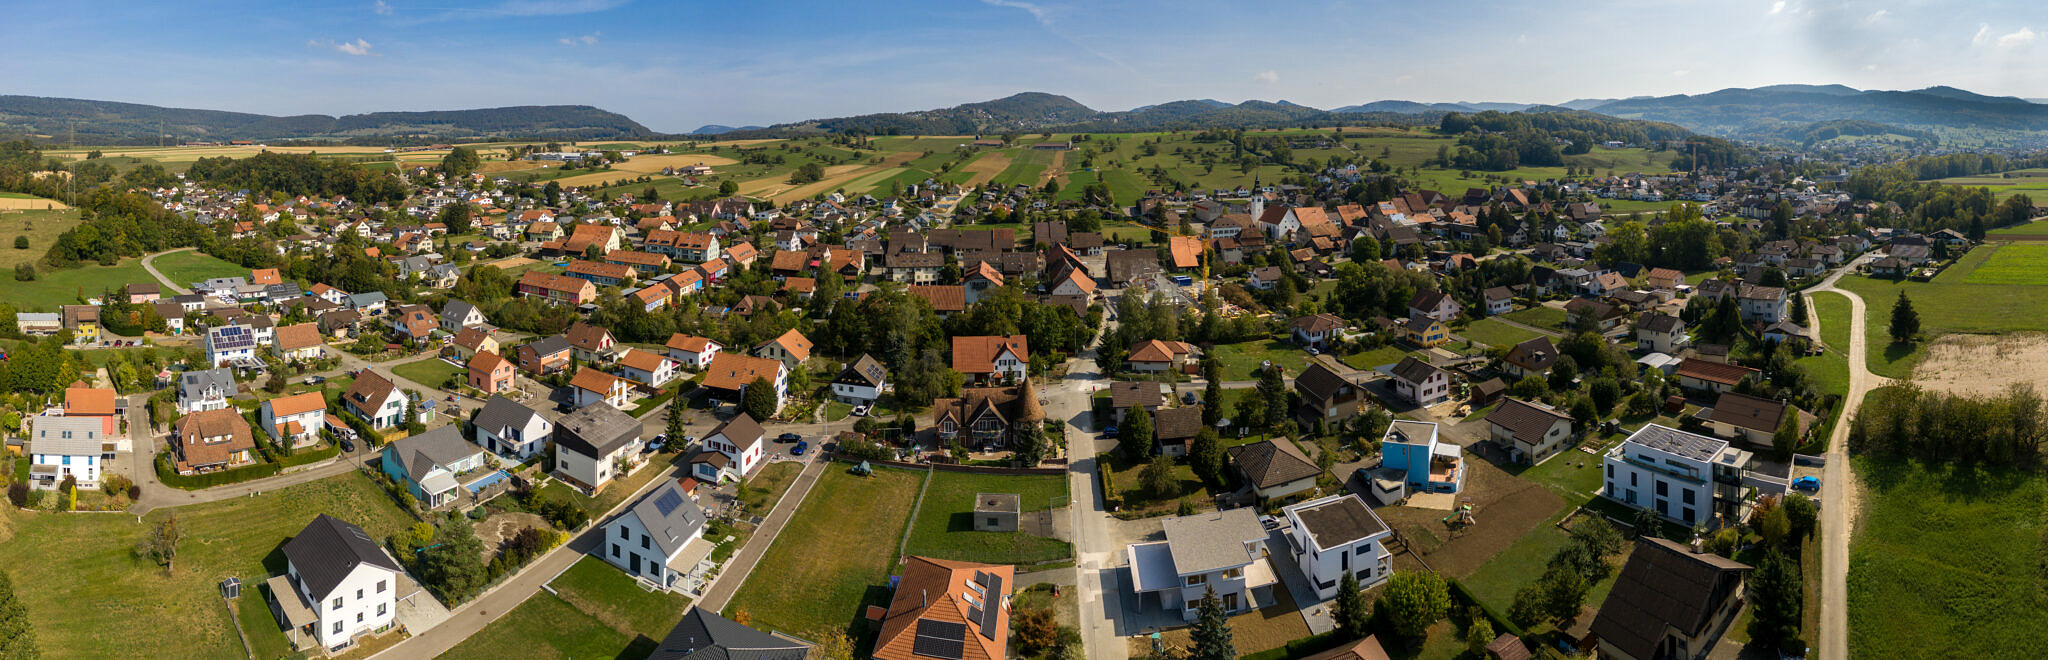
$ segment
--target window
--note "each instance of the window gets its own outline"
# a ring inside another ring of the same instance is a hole
[[[336,597],[333,601],[331,609],[336,610],[340,609],[343,605],[343,599],[340,597]]]
[[[1681,501],[1685,504],[1690,505],[1694,503],[1695,499],[1695,491],[1691,490],[1684,490],[1681,494]]]
[[[1631,472],[1630,477],[1630,486],[1634,487],[1639,485],[1639,473]]]
[[[1660,479],[1658,480],[1654,480],[1654,492],[1659,497],[1667,497],[1669,488],[1668,487],[1668,482]]]
[[[332,631],[335,635],[341,633],[344,625],[342,621],[336,621],[333,626]]]
[[[1191,586],[1206,584],[1206,575],[1194,575],[1186,578],[1186,585]]]
[[[376,592],[381,593],[385,592],[387,588],[387,581],[380,580],[376,586]]]
[[[621,551],[620,546],[616,544],[611,544],[611,554],[613,558],[619,558],[621,555]]]
[[[358,589],[357,595],[357,599],[360,600],[364,597],[364,590]]]
[[[642,545],[642,549],[651,549],[651,537],[644,535],[641,537]]]
[[[619,529],[621,539],[630,540],[630,530],[622,526]]]
[[[356,622],[361,624],[364,620],[365,614],[359,611],[356,615]]]
[[[1614,466],[1610,464],[1604,467],[1605,469],[1607,478],[1611,481],[1614,475]]]

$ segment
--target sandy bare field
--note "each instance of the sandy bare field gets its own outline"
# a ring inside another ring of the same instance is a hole
[[[868,176],[895,169],[921,156],[918,152],[898,152],[885,157],[881,164],[854,164],[836,165],[825,168],[825,176],[821,181],[794,187],[787,183],[787,174],[747,181],[740,184],[740,194],[756,197],[767,197],[778,203],[796,199],[802,199],[829,192]]]
[[[665,167],[680,167],[700,164],[714,167],[734,165],[738,162],[728,157],[703,154],[669,154],[663,155],[634,156],[623,163],[615,164],[611,170],[599,171],[557,179],[564,186],[580,186],[610,183],[622,179],[633,179],[643,175],[657,175]]]
[[[2048,392],[2048,370],[2037,366],[2048,362],[2048,336],[2028,333],[2000,335],[1948,335],[1937,340],[1929,349],[1927,355],[1914,370],[1914,383],[1931,391],[1973,395],[1990,395],[2002,393],[2012,384],[2029,384],[2037,391]]]
[[[1053,161],[1047,168],[1042,171],[1038,184],[1041,186],[1046,182],[1057,178],[1063,186],[1068,182],[1064,167],[1067,151],[1059,151],[1054,153]]]
[[[984,154],[961,167],[961,171],[969,172],[973,175],[963,184],[968,187],[977,187],[990,181],[1011,165],[1011,158],[1007,152],[991,151]]]
[[[491,264],[501,269],[509,269],[538,262],[537,260],[526,257],[512,257],[495,262]]]
[[[54,209],[64,209],[71,208],[61,202],[42,198],[26,198],[0,197],[0,210],[31,210]]]

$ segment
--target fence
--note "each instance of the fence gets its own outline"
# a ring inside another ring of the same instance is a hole
[[[930,469],[940,471],[986,474],[1017,475],[1059,475],[1068,473],[1065,468],[1013,468],[989,466],[949,464],[941,463],[918,463],[886,460],[864,459],[834,452],[826,455],[827,460],[851,463],[867,462],[872,465],[917,470]]]

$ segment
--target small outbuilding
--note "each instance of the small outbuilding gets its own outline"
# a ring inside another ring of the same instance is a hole
[[[1019,530],[1019,522],[1021,499],[1019,494],[989,493],[978,493],[976,497],[974,512],[973,529],[977,531],[1014,532]]]

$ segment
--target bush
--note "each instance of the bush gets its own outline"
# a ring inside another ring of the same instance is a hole
[[[276,475],[282,470],[279,463],[266,463],[214,472],[187,476],[177,474],[168,453],[159,454],[156,466],[159,479],[164,485],[187,490],[201,489],[251,480]]]
[[[1101,485],[1104,495],[1104,501],[1105,507],[1112,511],[1119,509],[1123,503],[1121,492],[1114,487],[1111,468],[1112,464],[1110,453],[1105,452],[1097,454],[1097,470],[1101,480]]]
[[[102,491],[110,496],[118,496],[130,490],[134,484],[130,479],[122,475],[106,475],[101,484]]]
[[[9,485],[8,496],[11,503],[18,508],[26,507],[28,503],[28,499],[30,488],[26,483],[17,482]]]

